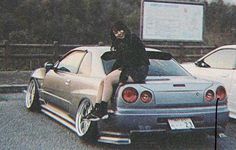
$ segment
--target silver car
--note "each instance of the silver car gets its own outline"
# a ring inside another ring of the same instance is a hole
[[[44,68],[36,69],[31,76],[26,95],[26,99],[25,103],[27,108],[32,111],[40,111],[51,117],[76,132],[81,139],[90,140],[97,140],[101,142],[117,144],[127,144],[131,143],[133,135],[137,134],[152,133],[168,133],[183,132],[214,133],[215,125],[215,117],[216,103],[218,110],[218,120],[217,124],[219,133],[223,133],[228,120],[227,97],[225,89],[220,83],[196,78],[191,75],[185,70],[168,54],[155,49],[146,48],[150,61],[148,77],[144,83],[128,83],[122,86],[114,85],[114,92],[108,108],[109,118],[98,122],[92,122],[83,118],[91,111],[94,104],[100,82],[110,72],[115,59],[104,60],[100,58],[102,55],[111,53],[110,48],[105,46],[93,46],[89,47],[78,47],[68,52],[54,64],[46,62]]]

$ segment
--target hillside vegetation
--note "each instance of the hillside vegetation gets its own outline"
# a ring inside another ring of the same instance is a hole
[[[0,0],[0,42],[3,40],[7,40],[12,43],[51,43],[54,41],[58,41],[59,43],[72,44],[94,44],[102,41],[107,44],[110,38],[110,27],[113,22],[119,20],[123,20],[130,27],[132,31],[138,34],[139,32],[140,16],[140,6],[141,4],[139,0]],[[221,0],[215,0],[217,1],[207,4],[206,2],[205,19],[204,39],[206,45],[214,45],[233,44],[235,40],[236,26],[236,6],[232,5],[227,5]]]

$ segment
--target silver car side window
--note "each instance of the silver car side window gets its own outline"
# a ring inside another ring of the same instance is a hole
[[[85,75],[89,75],[91,72],[92,59],[91,52],[88,52],[84,57],[84,58],[81,63],[79,70],[79,72],[77,73]]]
[[[57,70],[62,71],[74,73],[78,73],[77,72],[79,68],[79,64],[80,65],[83,58],[85,54],[85,52],[77,51],[74,52],[70,54],[62,60],[60,61],[58,66],[57,69]]]

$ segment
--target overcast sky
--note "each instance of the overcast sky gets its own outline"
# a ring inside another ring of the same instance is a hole
[[[234,4],[236,5],[236,0],[223,0],[227,5],[227,3]],[[209,2],[216,1],[218,0],[208,0]]]

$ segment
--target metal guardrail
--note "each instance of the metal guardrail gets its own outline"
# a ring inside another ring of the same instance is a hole
[[[42,66],[43,63],[48,60],[50,61],[54,61],[56,60],[63,54],[67,51],[76,47],[78,47],[81,45],[72,45],[60,44],[59,45],[57,41],[55,41],[51,44],[11,44],[6,40],[1,44],[0,45],[0,70],[5,70],[3,71],[10,70],[32,70],[38,67]]]
[[[67,51],[76,47],[82,46],[78,44],[71,45],[67,44],[60,44],[56,41],[55,41],[51,44],[11,44],[6,40],[0,44],[0,70],[32,70],[41,66],[47,61],[54,61],[58,59],[58,57],[65,53]],[[215,48],[217,47],[215,46],[192,46],[180,44],[181,45],[156,45],[146,44],[146,47],[161,49],[163,51],[165,51],[171,53],[178,62],[193,61],[194,61]]]

